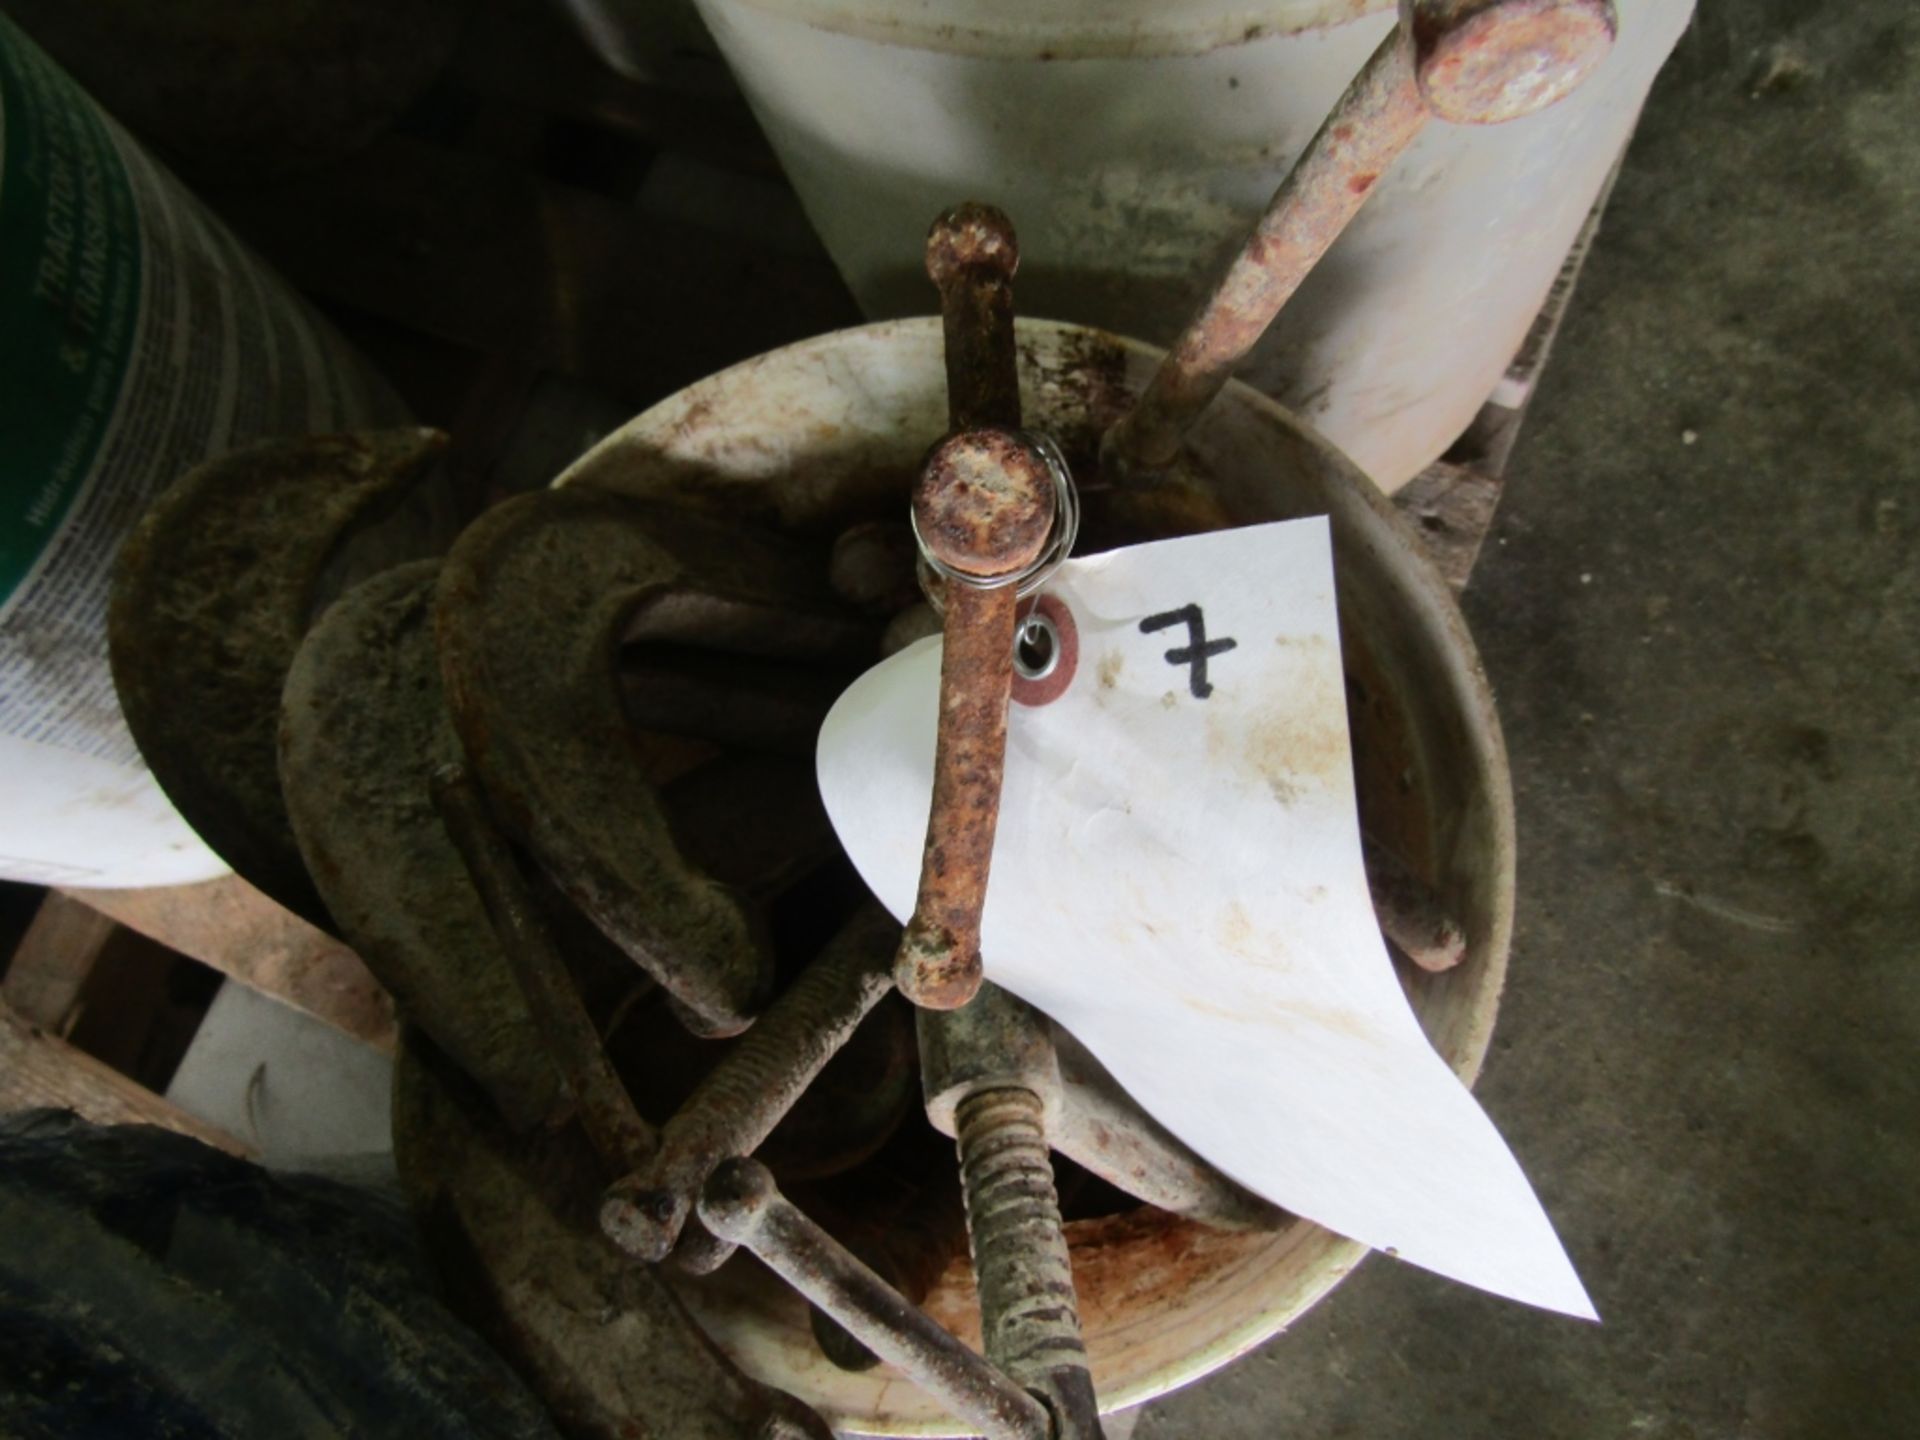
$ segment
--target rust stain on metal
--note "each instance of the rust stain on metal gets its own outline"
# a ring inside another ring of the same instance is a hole
[[[1012,589],[984,591],[956,585],[948,595],[940,689],[940,714],[931,807],[916,904],[896,961],[895,978],[902,992],[917,1005],[948,1009],[968,1002],[980,985],[979,930],[997,822],[1012,674],[1011,654],[1016,604]]]
[[[1018,426],[1019,400],[1012,335],[1014,315],[1012,281],[1020,262],[1017,238],[1009,218],[995,207],[969,202],[941,214],[930,228],[926,249],[926,270],[939,292],[944,331],[950,417],[954,430],[984,425]]]
[[[1043,458],[1024,440],[1002,428],[973,428],[959,431],[938,443],[929,453],[912,497],[915,526],[927,550],[944,564],[968,576],[991,579],[1009,574],[1033,562],[1045,544],[1054,517],[1054,488]]]
[[[1432,116],[1459,123],[1496,123],[1532,113],[1568,94],[1608,52],[1615,32],[1612,0],[1415,0],[1356,76],[1291,170],[1241,249],[1168,353],[1135,411],[1110,432],[1102,453],[1109,480],[1156,475],[1173,464],[1183,437],[1357,212],[1381,176]]]
[[[1192,1295],[1226,1282],[1260,1253],[1286,1241],[1282,1235],[1221,1230],[1144,1207],[1118,1215],[1069,1223],[1067,1230],[1083,1324],[1096,1337],[1168,1306],[1188,1303]],[[1290,1220],[1289,1232],[1308,1227],[1307,1222]]]
[[[1161,1310],[1189,1306],[1195,1293],[1217,1292],[1224,1297],[1242,1274],[1256,1285],[1260,1258],[1274,1249],[1299,1243],[1305,1233],[1322,1233],[1309,1222],[1287,1216],[1280,1230],[1229,1230],[1144,1205],[1115,1214],[1068,1220],[1065,1226],[1083,1332],[1091,1338],[1096,1369],[1102,1345]],[[928,1314],[967,1344],[981,1344],[978,1295],[970,1264],[956,1259],[923,1302]]]
[[[1416,83],[1412,44],[1403,27],[1397,26],[1374,52],[1280,187],[1246,243],[1173,346],[1135,410],[1110,433],[1104,459],[1109,480],[1161,471],[1173,462],[1185,432],[1215,396],[1359,208],[1372,186],[1355,184],[1356,177],[1381,174],[1419,130],[1428,115]]]
[[[1434,116],[1453,123],[1494,124],[1536,112],[1568,95],[1609,53],[1618,28],[1613,0],[1425,0],[1412,8],[1412,27],[1421,93]]]

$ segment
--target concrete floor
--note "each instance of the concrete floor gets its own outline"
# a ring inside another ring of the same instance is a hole
[[[1655,93],[1510,473],[1510,490],[1466,605],[1499,694],[1514,766],[1522,847],[1519,928],[1499,1030],[1479,1094],[1524,1161],[1606,1319],[1600,1328],[1534,1313],[1377,1257],[1291,1331],[1221,1375],[1148,1408],[1136,1439],[1267,1437],[1911,1437],[1920,1434],[1920,930],[1920,352],[1919,16],[1901,0],[1709,0]]]

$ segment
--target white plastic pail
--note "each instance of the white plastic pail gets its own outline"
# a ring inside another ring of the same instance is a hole
[[[920,260],[929,219],[956,200],[979,199],[1007,210],[1021,235],[1020,309],[1167,345],[1395,15],[1391,0],[921,0],[699,0],[700,8],[841,272],[870,317],[924,313],[931,303]],[[1578,92],[1543,113],[1496,127],[1430,124],[1391,170],[1244,369],[1241,377],[1307,419],[1390,492],[1411,479],[1459,435],[1502,377],[1634,124],[1653,77],[1688,22],[1692,0],[1619,0],[1619,43]]]

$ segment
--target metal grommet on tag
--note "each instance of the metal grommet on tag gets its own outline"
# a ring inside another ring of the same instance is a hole
[[[1019,632],[1016,636],[1014,660],[1015,674],[1022,678],[1033,681],[1044,680],[1055,670],[1059,659],[1056,630],[1050,619],[1036,610],[1021,620]]]
[[[1079,647],[1077,629],[1072,612],[1059,597],[1049,593],[1021,602],[1014,640],[1014,669],[1011,693],[1012,701],[1030,707],[1046,705],[1062,696],[1072,683],[1077,671]]]

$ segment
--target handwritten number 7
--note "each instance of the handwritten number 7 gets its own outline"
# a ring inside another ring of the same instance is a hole
[[[1233,650],[1238,642],[1231,638],[1207,639],[1203,612],[1198,604],[1190,603],[1177,609],[1147,617],[1139,623],[1140,632],[1150,634],[1184,622],[1190,644],[1165,651],[1165,660],[1172,665],[1189,667],[1189,689],[1194,699],[1205,700],[1214,690],[1208,679],[1208,662],[1210,658]]]

